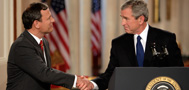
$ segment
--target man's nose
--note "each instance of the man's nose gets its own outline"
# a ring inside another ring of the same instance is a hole
[[[52,16],[51,22],[55,22],[54,18]]]
[[[126,24],[126,20],[124,19],[122,19],[122,24],[121,22],[122,26]]]

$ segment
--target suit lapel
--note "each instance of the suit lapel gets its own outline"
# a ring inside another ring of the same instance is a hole
[[[36,49],[40,54],[41,57],[44,62],[45,62],[45,59],[42,51],[40,46],[37,42],[27,30],[26,29],[23,33],[26,38],[33,44]]]
[[[144,66],[148,66],[150,65],[146,65],[151,62],[152,58],[153,54],[152,56],[152,52],[151,47],[154,42],[155,42],[156,38],[156,34],[153,30],[151,26],[149,26],[149,29],[147,39],[145,52],[144,59]]]
[[[49,48],[48,43],[45,38],[43,38],[45,50],[46,58],[47,62],[47,66],[50,67],[51,67],[51,60]]]
[[[134,38],[134,35],[132,34],[128,34],[124,35],[127,36],[123,39],[125,39],[123,43],[125,44],[122,44],[125,50],[124,50],[128,58],[128,59],[133,66],[138,66],[138,65],[135,52]]]

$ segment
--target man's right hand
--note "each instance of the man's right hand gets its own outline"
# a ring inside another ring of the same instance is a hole
[[[94,88],[93,84],[87,79],[85,77],[81,76],[79,77],[77,77],[77,81],[76,86],[81,90],[90,90]]]

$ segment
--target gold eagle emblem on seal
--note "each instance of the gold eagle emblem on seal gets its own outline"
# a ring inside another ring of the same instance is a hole
[[[169,77],[165,76],[161,76],[157,77],[151,80],[147,85],[147,86],[145,90],[181,90],[181,89],[178,83],[173,79]]]

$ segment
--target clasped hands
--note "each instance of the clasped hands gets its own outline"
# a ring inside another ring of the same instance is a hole
[[[77,83],[76,84],[77,88],[79,88],[81,90],[92,90],[94,87],[92,83],[87,79],[83,76],[77,76]]]

